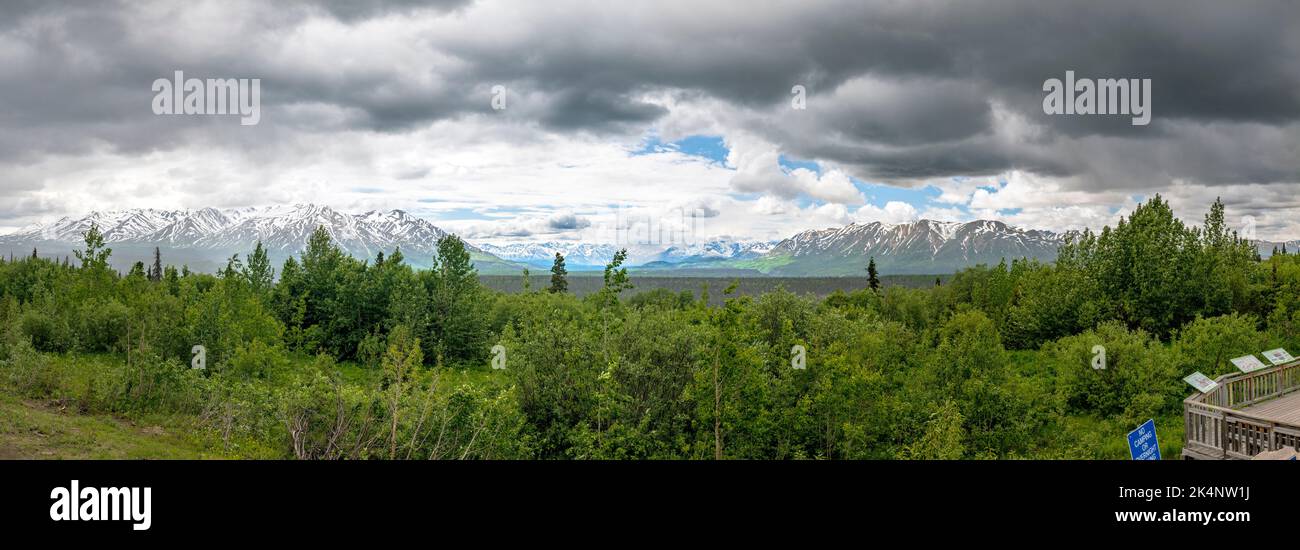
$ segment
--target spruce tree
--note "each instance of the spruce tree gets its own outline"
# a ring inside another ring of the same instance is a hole
[[[159,282],[162,280],[163,272],[160,256],[160,249],[155,246],[154,259],[153,264],[147,274],[150,281],[155,282]]]
[[[868,276],[868,286],[873,291],[879,291],[880,283],[878,277],[878,273],[873,255],[869,260],[869,263],[866,269]]]
[[[564,257],[560,254],[556,253],[553,265],[551,269],[551,285],[548,292],[555,293],[560,293],[567,292],[567,272],[565,265]]]
[[[468,361],[480,358],[489,350],[483,344],[487,335],[486,317],[481,313],[481,289],[476,269],[464,242],[457,235],[448,235],[438,240],[437,251],[427,282],[430,299],[429,306],[430,337],[424,344],[430,353],[425,354],[437,364],[443,360]]]
[[[164,271],[164,280],[166,281],[168,292],[173,295],[177,295],[179,291],[179,274],[177,269],[173,266],[168,265]]]

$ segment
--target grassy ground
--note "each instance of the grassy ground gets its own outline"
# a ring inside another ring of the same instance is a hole
[[[0,458],[7,459],[185,459],[230,458],[234,455],[210,449],[211,445],[186,435],[187,431],[173,419],[158,418],[158,424],[122,419],[106,415],[81,415],[66,410],[56,401],[45,402],[20,398],[7,394],[0,394]]]
[[[283,449],[270,442],[233,437],[227,442],[212,426],[205,426],[193,415],[171,414],[136,414],[124,415],[87,412],[78,408],[78,398],[92,392],[96,373],[120,365],[123,359],[113,354],[48,354],[51,387],[39,397],[19,393],[13,388],[0,388],[0,459],[232,459],[249,458],[272,459],[285,458]],[[467,383],[482,387],[507,383],[502,372],[484,369],[446,369],[439,384],[452,387]],[[372,386],[379,383],[379,370],[344,362],[336,366],[346,384]],[[312,358],[302,357],[295,360],[309,363]]]

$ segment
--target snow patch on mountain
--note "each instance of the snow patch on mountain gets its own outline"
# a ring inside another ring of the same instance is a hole
[[[679,263],[696,260],[733,259],[749,259],[763,255],[771,251],[781,241],[737,241],[724,239],[684,245],[670,246],[658,255],[654,260],[671,263]]]
[[[613,244],[596,244],[577,242],[512,243],[504,244],[479,243],[479,248],[500,258],[546,268],[551,266],[557,253],[565,257],[566,268],[597,268],[608,264],[621,247]],[[694,243],[673,245],[663,248],[647,245],[630,247],[627,265],[634,266],[657,262],[676,264],[723,259],[745,259],[757,257],[770,251],[780,241],[737,241],[721,239]]]
[[[0,244],[49,241],[77,244],[92,224],[98,226],[107,242],[151,244],[180,248],[220,251],[247,251],[259,240],[270,250],[284,254],[295,254],[304,249],[311,233],[322,226],[335,244],[354,257],[369,258],[381,251],[390,252],[399,246],[405,255],[432,256],[438,240],[448,234],[429,222],[400,210],[376,210],[358,214],[343,213],[326,206],[299,203],[298,205],[226,209],[206,208],[191,210],[138,209],[96,212],[77,218],[65,217],[50,223],[32,225],[0,238]],[[483,252],[470,245],[471,252]]]
[[[566,268],[591,267],[602,267],[610,262],[620,248],[610,244],[596,244],[577,242],[549,241],[551,242],[494,244],[481,242],[478,247],[488,253],[503,259],[527,264],[533,266],[550,268],[557,253],[565,258]]]

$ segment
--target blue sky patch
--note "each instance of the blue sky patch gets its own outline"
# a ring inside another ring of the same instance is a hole
[[[721,136],[695,135],[671,142],[664,143],[657,135],[651,135],[646,138],[640,149],[632,152],[634,156],[675,151],[692,156],[700,157],[724,166],[729,152]]]
[[[969,213],[968,206],[939,203],[935,200],[943,194],[940,189],[932,185],[915,188],[906,188],[877,183],[866,182],[856,178],[850,178],[853,184],[866,195],[868,204],[878,207],[883,207],[890,202],[902,202],[910,205],[922,212],[930,207],[956,210],[963,213]],[[705,159],[724,167],[729,151],[722,136],[704,135],[694,135],[670,142],[663,142],[658,135],[648,134],[638,149],[630,152],[634,156],[671,152],[676,152]],[[806,169],[822,177],[826,170],[819,162],[780,155],[778,161],[781,168],[788,173],[798,169]],[[826,202],[801,195],[792,201],[802,208],[821,205]],[[739,200],[756,200],[761,194],[736,193],[731,195]],[[991,186],[980,186],[990,192],[997,192],[999,188]]]

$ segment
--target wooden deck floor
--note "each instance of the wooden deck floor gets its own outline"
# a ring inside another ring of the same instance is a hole
[[[1246,407],[1242,411],[1246,413],[1277,421],[1296,425],[1300,424],[1300,392],[1293,392],[1284,396]]]

